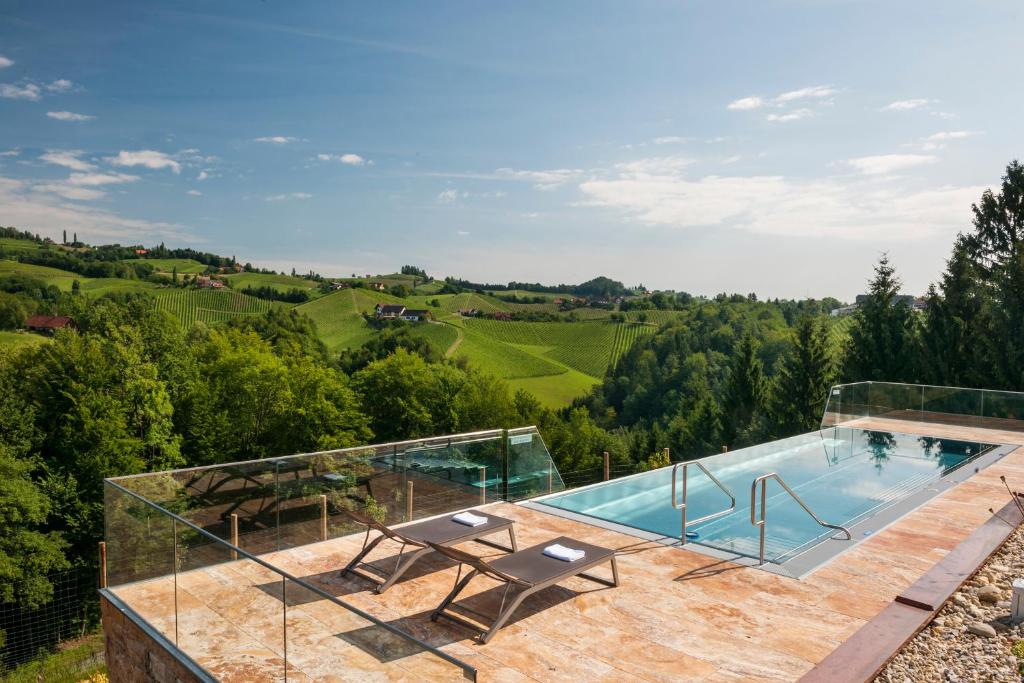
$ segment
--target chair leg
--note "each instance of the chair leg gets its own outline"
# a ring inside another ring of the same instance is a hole
[[[385,581],[374,590],[378,594],[383,593],[392,585],[421,557],[434,551],[430,547],[418,549],[414,552],[406,559],[404,563],[397,565],[395,571]]]
[[[484,644],[488,643],[497,631],[501,629],[519,606],[525,598],[537,591],[539,587],[532,587],[524,590],[511,602],[507,608],[500,612],[498,617],[486,632],[481,635],[480,642]]]
[[[478,571],[474,568],[464,577],[455,584],[453,588],[438,607],[431,613],[431,620],[436,622],[438,617],[442,616],[444,611],[473,578],[477,575]]]
[[[510,540],[513,553],[518,551],[518,549],[514,531],[514,528],[510,526],[509,529]]]
[[[376,538],[367,545],[364,545],[363,549],[341,570],[340,575],[344,576],[354,569],[371,551],[385,539],[385,536],[381,535]]]

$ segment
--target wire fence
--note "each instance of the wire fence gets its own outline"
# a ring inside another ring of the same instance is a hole
[[[54,588],[53,599],[40,607],[32,609],[13,603],[0,603],[0,677],[4,677],[19,665],[51,652],[63,641],[83,637],[99,624],[98,574],[96,568],[84,567],[47,576]]]

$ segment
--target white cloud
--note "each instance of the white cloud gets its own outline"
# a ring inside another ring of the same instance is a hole
[[[55,182],[51,183],[41,183],[32,185],[31,188],[34,192],[40,192],[54,194],[67,199],[85,201],[89,201],[99,199],[107,195],[104,191],[91,188],[77,186],[62,182]]]
[[[657,145],[672,144],[682,144],[690,141],[690,138],[677,136],[664,136],[660,137],[653,138],[653,143]]]
[[[28,83],[24,85],[6,84],[0,84],[0,97],[11,99],[23,99],[31,101],[36,101],[40,99],[41,95],[41,88],[37,85],[33,83]]]
[[[925,151],[931,151],[945,148],[945,142],[964,139],[981,134],[981,131],[960,131],[947,131],[936,133],[923,139],[921,149]]]
[[[202,170],[197,176],[196,180],[199,181],[203,181],[209,178],[209,174],[206,170]]]
[[[734,155],[723,159],[721,163],[726,164],[730,164],[735,163],[741,160],[742,156],[738,155]]]
[[[76,231],[80,237],[96,241],[102,240],[119,241],[123,243],[152,242],[155,236],[197,242],[202,241],[199,237],[187,234],[183,227],[175,224],[127,218],[106,210],[67,202],[69,191],[78,189],[79,198],[83,193],[88,194],[89,188],[55,188],[60,192],[52,192],[39,185],[33,185],[28,182],[0,176],[0,213],[8,223],[30,231],[59,238],[61,230]]]
[[[323,161],[336,161],[345,164],[355,166],[362,166],[368,163],[366,159],[357,154],[351,153],[347,153],[339,155],[323,153],[317,155],[318,160]]]
[[[581,169],[526,170],[507,168],[499,168],[494,172],[498,178],[533,182],[536,189],[545,190],[553,190],[563,185],[583,173]]]
[[[292,200],[304,200],[312,198],[314,195],[304,192],[294,192],[289,193],[269,195],[264,199],[269,202]]]
[[[471,233],[469,231],[463,230],[457,230],[456,233],[459,236],[469,236]]]
[[[0,152],[0,157],[15,157],[20,155],[20,150],[15,149]]]
[[[67,180],[68,184],[79,186],[98,186],[112,184],[123,184],[137,181],[140,177],[132,175],[120,173],[72,173]]]
[[[11,66],[16,62],[0,54],[0,68],[6,68]]]
[[[782,93],[775,98],[775,102],[781,104],[793,101],[807,99],[820,99],[829,97],[839,92],[831,86],[812,86]]]
[[[788,122],[800,120],[815,115],[812,110],[805,108],[800,108],[778,114],[770,114],[765,118],[770,122]]]
[[[677,172],[654,176],[628,175],[613,179],[592,179],[579,184],[588,205],[616,209],[643,223],[683,228],[717,226],[773,235],[836,237],[850,239],[909,239],[957,230],[968,217],[969,207],[983,189],[978,187],[943,187],[921,190],[849,179],[802,180],[778,176],[707,176],[692,180]]]
[[[652,157],[616,164],[615,168],[628,175],[644,176],[673,174],[682,170],[693,163],[693,160],[681,157],[663,156],[665,157]]]
[[[911,154],[887,154],[848,159],[845,163],[851,166],[864,175],[879,175],[892,173],[901,170],[921,165],[937,162],[937,157],[929,155]]]
[[[934,101],[933,100],[919,98],[915,99],[908,99],[895,101],[881,108],[880,111],[906,111],[913,110],[925,107]]]
[[[732,110],[751,110],[760,108],[766,104],[761,97],[752,96],[738,99],[731,102],[727,105],[727,109]]]
[[[438,194],[437,200],[444,203],[449,203],[455,201],[458,197],[458,192],[454,189],[447,189]]]
[[[79,150],[49,150],[39,157],[41,160],[48,163],[68,168],[74,171],[90,171],[97,168],[92,164],[77,158],[84,153]]]
[[[52,93],[61,93],[66,92],[72,89],[74,85],[70,80],[64,79],[57,79],[46,85],[46,90]]]
[[[97,117],[91,115],[87,115],[68,111],[58,111],[54,112],[47,112],[47,116],[50,118],[62,121],[71,121],[80,122],[93,120]]]
[[[202,192],[199,191],[194,189],[191,189],[186,192],[187,195],[194,196],[202,196]]]
[[[288,144],[299,141],[299,138],[288,136],[266,136],[253,139],[257,142],[276,144],[279,145]]]
[[[169,168],[176,174],[180,173],[181,167],[180,163],[171,156],[162,152],[152,150],[122,151],[115,157],[109,157],[105,160],[116,166],[131,167],[140,166],[154,170]]]

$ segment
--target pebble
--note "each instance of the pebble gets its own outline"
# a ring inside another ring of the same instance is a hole
[[[1024,624],[1009,624],[1010,606],[1008,600],[1013,580],[1024,577],[1024,527],[1020,527],[973,578],[951,597],[932,621],[931,627],[921,632],[898,652],[876,679],[876,683],[917,683],[921,681],[943,681],[954,683],[983,680],[999,683],[1024,683],[1020,670],[1021,661],[1012,655],[1011,648],[1018,641],[1024,639]]]

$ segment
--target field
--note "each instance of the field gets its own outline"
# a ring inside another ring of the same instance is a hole
[[[298,306],[296,310],[312,318],[317,326],[318,334],[332,352],[359,346],[369,340],[374,334],[374,330],[368,326],[362,317],[362,313],[372,311],[378,303],[395,303],[401,300],[386,294],[364,289],[349,289],[337,291],[310,302]]]
[[[40,250],[43,246],[38,243],[33,241],[9,238],[0,238],[0,252],[12,255],[22,253],[32,252]]]
[[[286,292],[292,289],[304,289],[315,295],[318,291],[321,283],[299,277],[293,277],[289,275],[276,275],[257,273],[240,273],[222,276],[225,280],[229,281],[232,287],[239,290],[249,287],[254,288],[268,286],[280,292]]]
[[[282,305],[231,291],[204,289],[165,289],[155,293],[156,305],[158,309],[168,311],[177,317],[185,327],[190,327],[195,321],[211,324],[264,313],[274,306]]]
[[[0,331],[0,350],[5,349],[18,349],[43,344],[49,341],[47,338],[37,334],[24,332]]]
[[[21,263],[8,260],[0,260],[0,276],[11,274],[18,274],[30,276],[57,287],[62,291],[71,292],[74,280],[80,281],[81,292],[98,296],[111,291],[120,291],[129,290],[134,291],[155,289],[157,285],[146,281],[115,278],[88,278],[68,271],[42,266]]]
[[[171,273],[176,267],[178,274],[185,274],[202,273],[206,271],[207,266],[197,261],[190,259],[166,258],[149,258],[143,259],[126,259],[125,263],[144,263],[152,265],[158,272]]]

